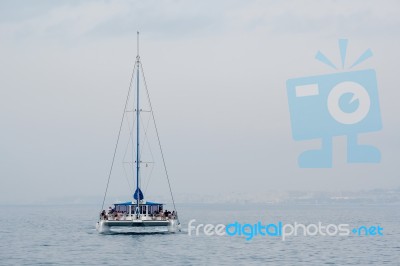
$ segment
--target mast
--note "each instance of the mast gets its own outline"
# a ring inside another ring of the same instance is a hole
[[[139,205],[140,198],[139,181],[139,176],[140,160],[139,151],[140,153],[139,146],[139,111],[140,113],[139,104],[139,69],[140,65],[139,46],[139,32],[137,32],[137,55],[136,59],[137,67],[137,93],[136,97],[137,101],[136,119],[137,123],[136,127],[137,131],[136,140],[137,143],[136,148],[137,151],[136,156],[136,182],[137,186],[136,187],[137,207],[137,216],[139,216],[139,210],[140,212]]]

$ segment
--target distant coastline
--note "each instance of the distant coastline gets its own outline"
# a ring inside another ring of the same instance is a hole
[[[256,205],[337,205],[345,204],[368,205],[400,205],[400,188],[395,189],[380,189],[353,191],[266,191],[263,193],[244,193],[240,192],[222,193],[217,195],[185,193],[176,195],[177,204],[181,205],[192,204],[206,205],[211,204],[224,205],[229,204],[247,205],[251,204]],[[0,202],[0,205],[95,205],[101,203],[102,196],[84,196],[51,198],[38,201],[12,202]],[[127,200],[122,196],[110,196],[110,201],[115,202]],[[170,203],[170,199],[166,196],[161,195],[156,197],[166,204]]]

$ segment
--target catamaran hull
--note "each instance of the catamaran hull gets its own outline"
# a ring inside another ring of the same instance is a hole
[[[138,227],[142,227],[161,226],[168,226],[170,222],[168,221],[159,221],[155,220],[155,221],[150,220],[138,221],[128,221],[130,220],[124,221],[120,221],[108,220],[104,220],[106,221],[102,221],[105,226],[113,227],[114,226],[121,226]]]
[[[104,221],[100,221],[96,223],[96,230],[100,233],[106,233],[110,232],[110,227],[104,224]]]
[[[98,232],[103,233],[109,232],[111,227],[167,227],[168,231],[171,232],[176,232],[179,230],[177,220],[160,221],[160,220],[126,220],[118,220],[120,221],[114,220],[101,220],[96,224],[96,228]]]

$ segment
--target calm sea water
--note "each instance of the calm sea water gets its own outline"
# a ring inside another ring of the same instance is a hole
[[[95,228],[98,206],[0,206],[0,265],[175,265],[348,265],[400,265],[400,206],[266,206],[206,205],[180,206],[179,210],[183,232],[174,234],[159,232],[142,234],[129,232],[104,235],[98,234]],[[275,223],[279,221],[286,223],[300,222],[305,224],[321,222],[325,224],[334,223],[347,223],[352,226],[371,225],[382,225],[384,236],[354,236],[342,237],[304,236],[290,237],[284,242],[278,237],[264,237],[258,236],[247,242],[243,236],[189,236],[187,232],[187,223],[192,219],[196,219],[196,223],[228,224],[235,221],[253,223],[260,221],[264,223]]]

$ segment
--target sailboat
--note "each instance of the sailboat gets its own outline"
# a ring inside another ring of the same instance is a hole
[[[127,98],[123,114],[108,178],[107,184],[99,217],[96,228],[100,233],[108,232],[114,227],[151,228],[160,227],[166,228],[170,232],[180,231],[180,225],[168,174],[156,123],[155,122],[154,113],[147,88],[140,56],[139,53],[139,32],[137,32],[137,54]],[[164,203],[145,200],[144,194],[141,189],[141,168],[144,163],[141,159],[141,146],[140,126],[141,112],[145,111],[141,109],[140,96],[140,71],[142,74],[143,83],[142,88],[146,93],[149,106],[152,119],[154,122],[155,133],[163,164],[164,172],[167,179],[170,193],[173,205],[173,211],[170,212],[164,209]],[[104,205],[112,173],[121,134],[122,125],[129,108],[129,101],[131,89],[135,82],[136,88],[133,103],[133,107],[132,111],[135,122],[131,128],[132,138],[132,177],[136,186],[133,192],[133,197],[130,201],[114,203],[108,210],[104,210]]]

